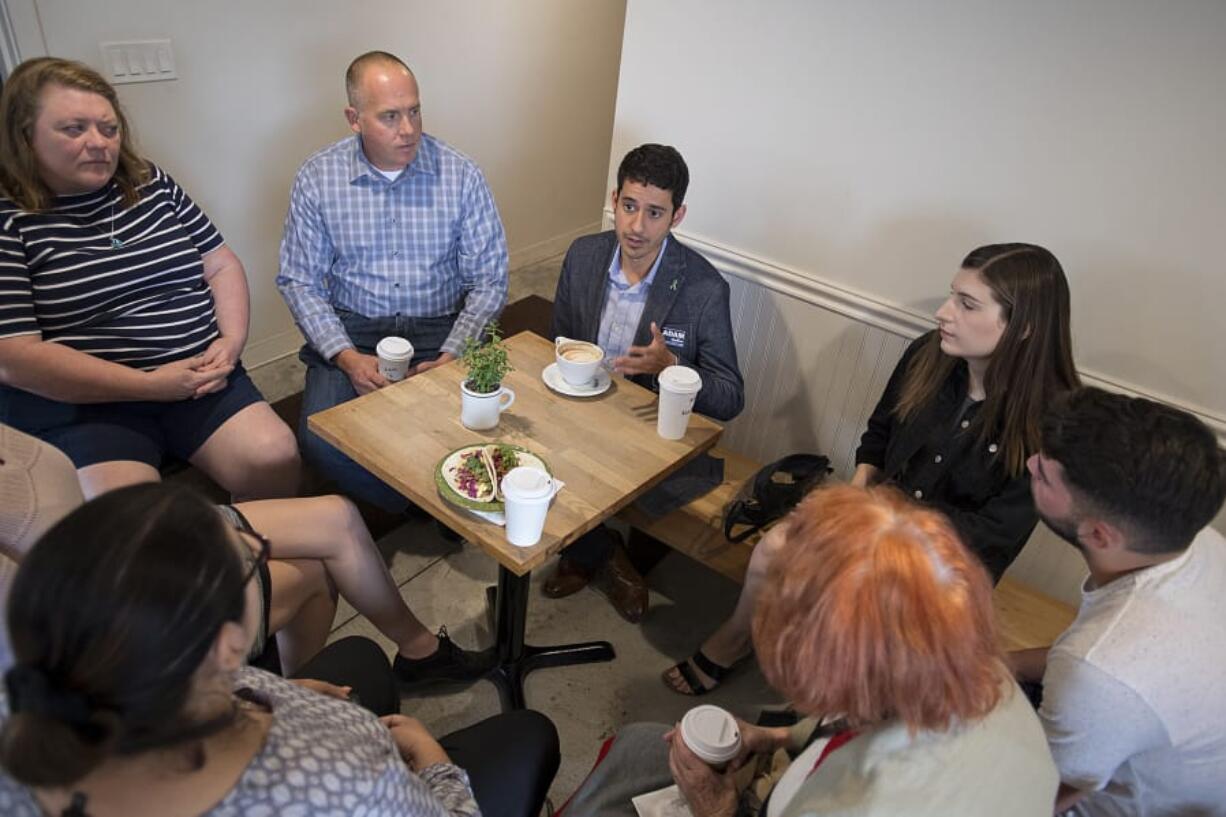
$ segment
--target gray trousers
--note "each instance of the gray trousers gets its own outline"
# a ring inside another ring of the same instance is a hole
[[[581,786],[564,812],[564,817],[637,817],[637,813],[631,802],[631,797],[664,788],[674,783],[668,764],[669,746],[662,738],[670,727],[654,723],[636,723],[625,726],[618,732],[608,755]]]

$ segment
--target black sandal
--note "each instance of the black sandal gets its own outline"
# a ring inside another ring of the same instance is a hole
[[[739,666],[746,659],[741,659],[726,667],[718,665],[706,656],[700,648],[689,658],[678,663],[663,674],[664,683],[671,690],[679,694],[694,696],[704,695],[719,687],[725,677]],[[679,689],[670,682],[669,674],[674,668],[689,688],[689,693]],[[691,664],[712,680],[712,684],[708,686],[700,679],[691,667]]]

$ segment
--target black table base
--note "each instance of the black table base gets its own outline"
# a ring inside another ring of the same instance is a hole
[[[543,647],[524,644],[524,638],[529,596],[530,574],[519,576],[500,565],[498,585],[487,588],[487,601],[493,616],[494,647],[495,663],[486,677],[497,686],[503,711],[525,708],[523,682],[528,673],[540,669],[590,663],[611,661],[616,657],[612,646],[607,640]]]

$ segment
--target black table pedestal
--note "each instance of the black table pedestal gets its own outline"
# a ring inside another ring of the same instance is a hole
[[[525,644],[524,639],[531,573],[518,576],[500,564],[498,586],[487,588],[487,600],[494,615],[495,663],[486,677],[497,686],[503,711],[525,708],[523,682],[528,673],[538,669],[614,660],[616,653],[608,641],[599,641],[542,647]]]

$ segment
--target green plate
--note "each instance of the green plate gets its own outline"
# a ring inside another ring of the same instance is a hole
[[[535,459],[546,472],[552,475],[552,471],[546,461],[536,453],[517,445],[497,442],[492,443],[470,444],[451,451],[440,460],[435,469],[435,482],[441,496],[450,503],[471,510],[500,512],[504,510],[504,503],[500,501],[481,502],[461,494],[450,485],[444,475],[444,466],[458,453],[480,448],[490,445],[500,445],[508,447],[522,454],[526,454]]]

